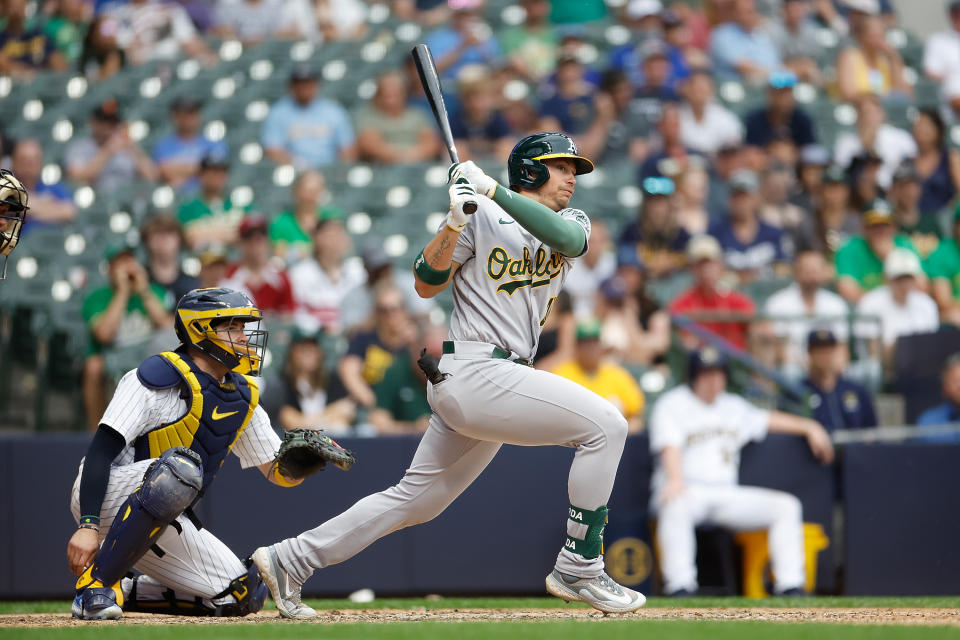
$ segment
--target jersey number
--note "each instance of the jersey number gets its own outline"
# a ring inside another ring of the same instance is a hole
[[[540,327],[543,327],[546,322],[557,296],[554,296],[549,299],[547,307],[544,315],[540,321],[539,324]]]

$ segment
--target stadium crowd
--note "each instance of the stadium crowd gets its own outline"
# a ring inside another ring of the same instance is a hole
[[[960,1],[944,7],[946,30],[927,39],[920,56],[904,61],[898,18],[887,0],[521,0],[517,6],[483,1],[396,0],[386,6],[392,16],[421,25],[448,93],[451,125],[461,157],[501,168],[515,140],[535,130],[567,131],[600,169],[635,166],[635,212],[613,217],[587,211],[594,219],[590,242],[544,328],[536,365],[581,382],[619,405],[634,430],[643,429],[645,373],[660,374],[645,390],[659,392],[670,379],[671,314],[684,314],[809,392],[808,409],[829,430],[877,425],[872,395],[889,382],[899,338],[960,324],[960,157],[948,133],[960,111]],[[87,127],[70,141],[62,158],[64,180],[45,181],[43,144],[12,129],[2,132],[0,155],[30,191],[31,212],[24,236],[78,221],[74,192],[85,186],[106,194],[134,181],[170,186],[176,196],[168,207],[155,207],[143,219],[138,243],[112,244],[105,253],[106,279],[85,287],[82,315],[90,333],[82,386],[88,424],[95,429],[111,383],[105,353],[170,334],[172,308],[183,293],[199,285],[242,288],[290,339],[265,384],[276,386],[274,414],[284,428],[322,425],[336,433],[402,433],[423,430],[429,411],[416,359],[420,344],[437,353],[444,332],[443,309],[415,296],[409,265],[394,262],[375,226],[361,237],[345,224],[356,203],[340,203],[326,176],[338,165],[442,164],[446,155],[411,63],[382,69],[370,99],[348,106],[326,92],[321,72],[309,63],[297,63],[270,104],[257,135],[265,159],[296,172],[285,208],[231,201],[237,151],[204,127],[204,95],[181,95],[169,105],[169,133],[147,145],[131,134],[124,95],[109,96],[89,111]],[[226,38],[254,48],[272,40],[311,41],[319,48],[369,38],[372,13],[384,7],[359,0],[1,1],[0,72],[27,86],[45,71],[71,71],[98,83],[135,66],[190,59],[209,69],[220,65],[216,43]],[[835,108],[850,105],[849,127],[828,129],[801,97],[812,92]],[[954,421],[960,406],[956,360],[944,372],[945,404],[927,422]],[[591,23],[625,27],[620,43],[599,52],[589,36]],[[753,107],[736,112],[723,89],[739,89]],[[680,331],[678,342],[692,348],[702,340]],[[916,94],[933,84],[939,89],[933,102]]]

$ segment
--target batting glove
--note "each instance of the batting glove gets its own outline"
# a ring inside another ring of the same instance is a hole
[[[465,180],[475,186],[476,191],[492,199],[497,186],[497,181],[487,175],[472,161],[453,164],[448,171],[449,181],[454,183],[460,180]]]
[[[458,232],[462,231],[469,221],[472,214],[464,212],[464,206],[468,203],[476,203],[477,197],[477,192],[473,185],[467,182],[461,182],[451,185],[448,191],[450,198],[450,209],[446,221],[447,226]]]

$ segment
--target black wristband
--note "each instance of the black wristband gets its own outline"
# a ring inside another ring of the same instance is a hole
[[[94,525],[98,527],[100,523],[100,519],[99,516],[91,515],[82,515],[79,521],[80,525]]]

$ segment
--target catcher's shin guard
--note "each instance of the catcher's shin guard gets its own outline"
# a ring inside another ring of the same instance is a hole
[[[114,585],[131,569],[155,542],[166,526],[191,505],[198,495],[202,485],[202,465],[198,454],[182,446],[164,451],[158,459],[148,467],[140,487],[122,504],[90,569],[78,581],[76,587],[78,591],[88,587],[97,581],[106,586]]]
[[[231,581],[227,588],[209,600],[183,593],[178,593],[143,575],[134,576],[131,581],[127,603],[124,607],[126,611],[186,616],[241,617],[261,610],[269,592],[267,587],[261,580],[257,567],[248,559],[248,568],[247,572]],[[231,595],[235,601],[216,604],[217,600],[223,599]]]

